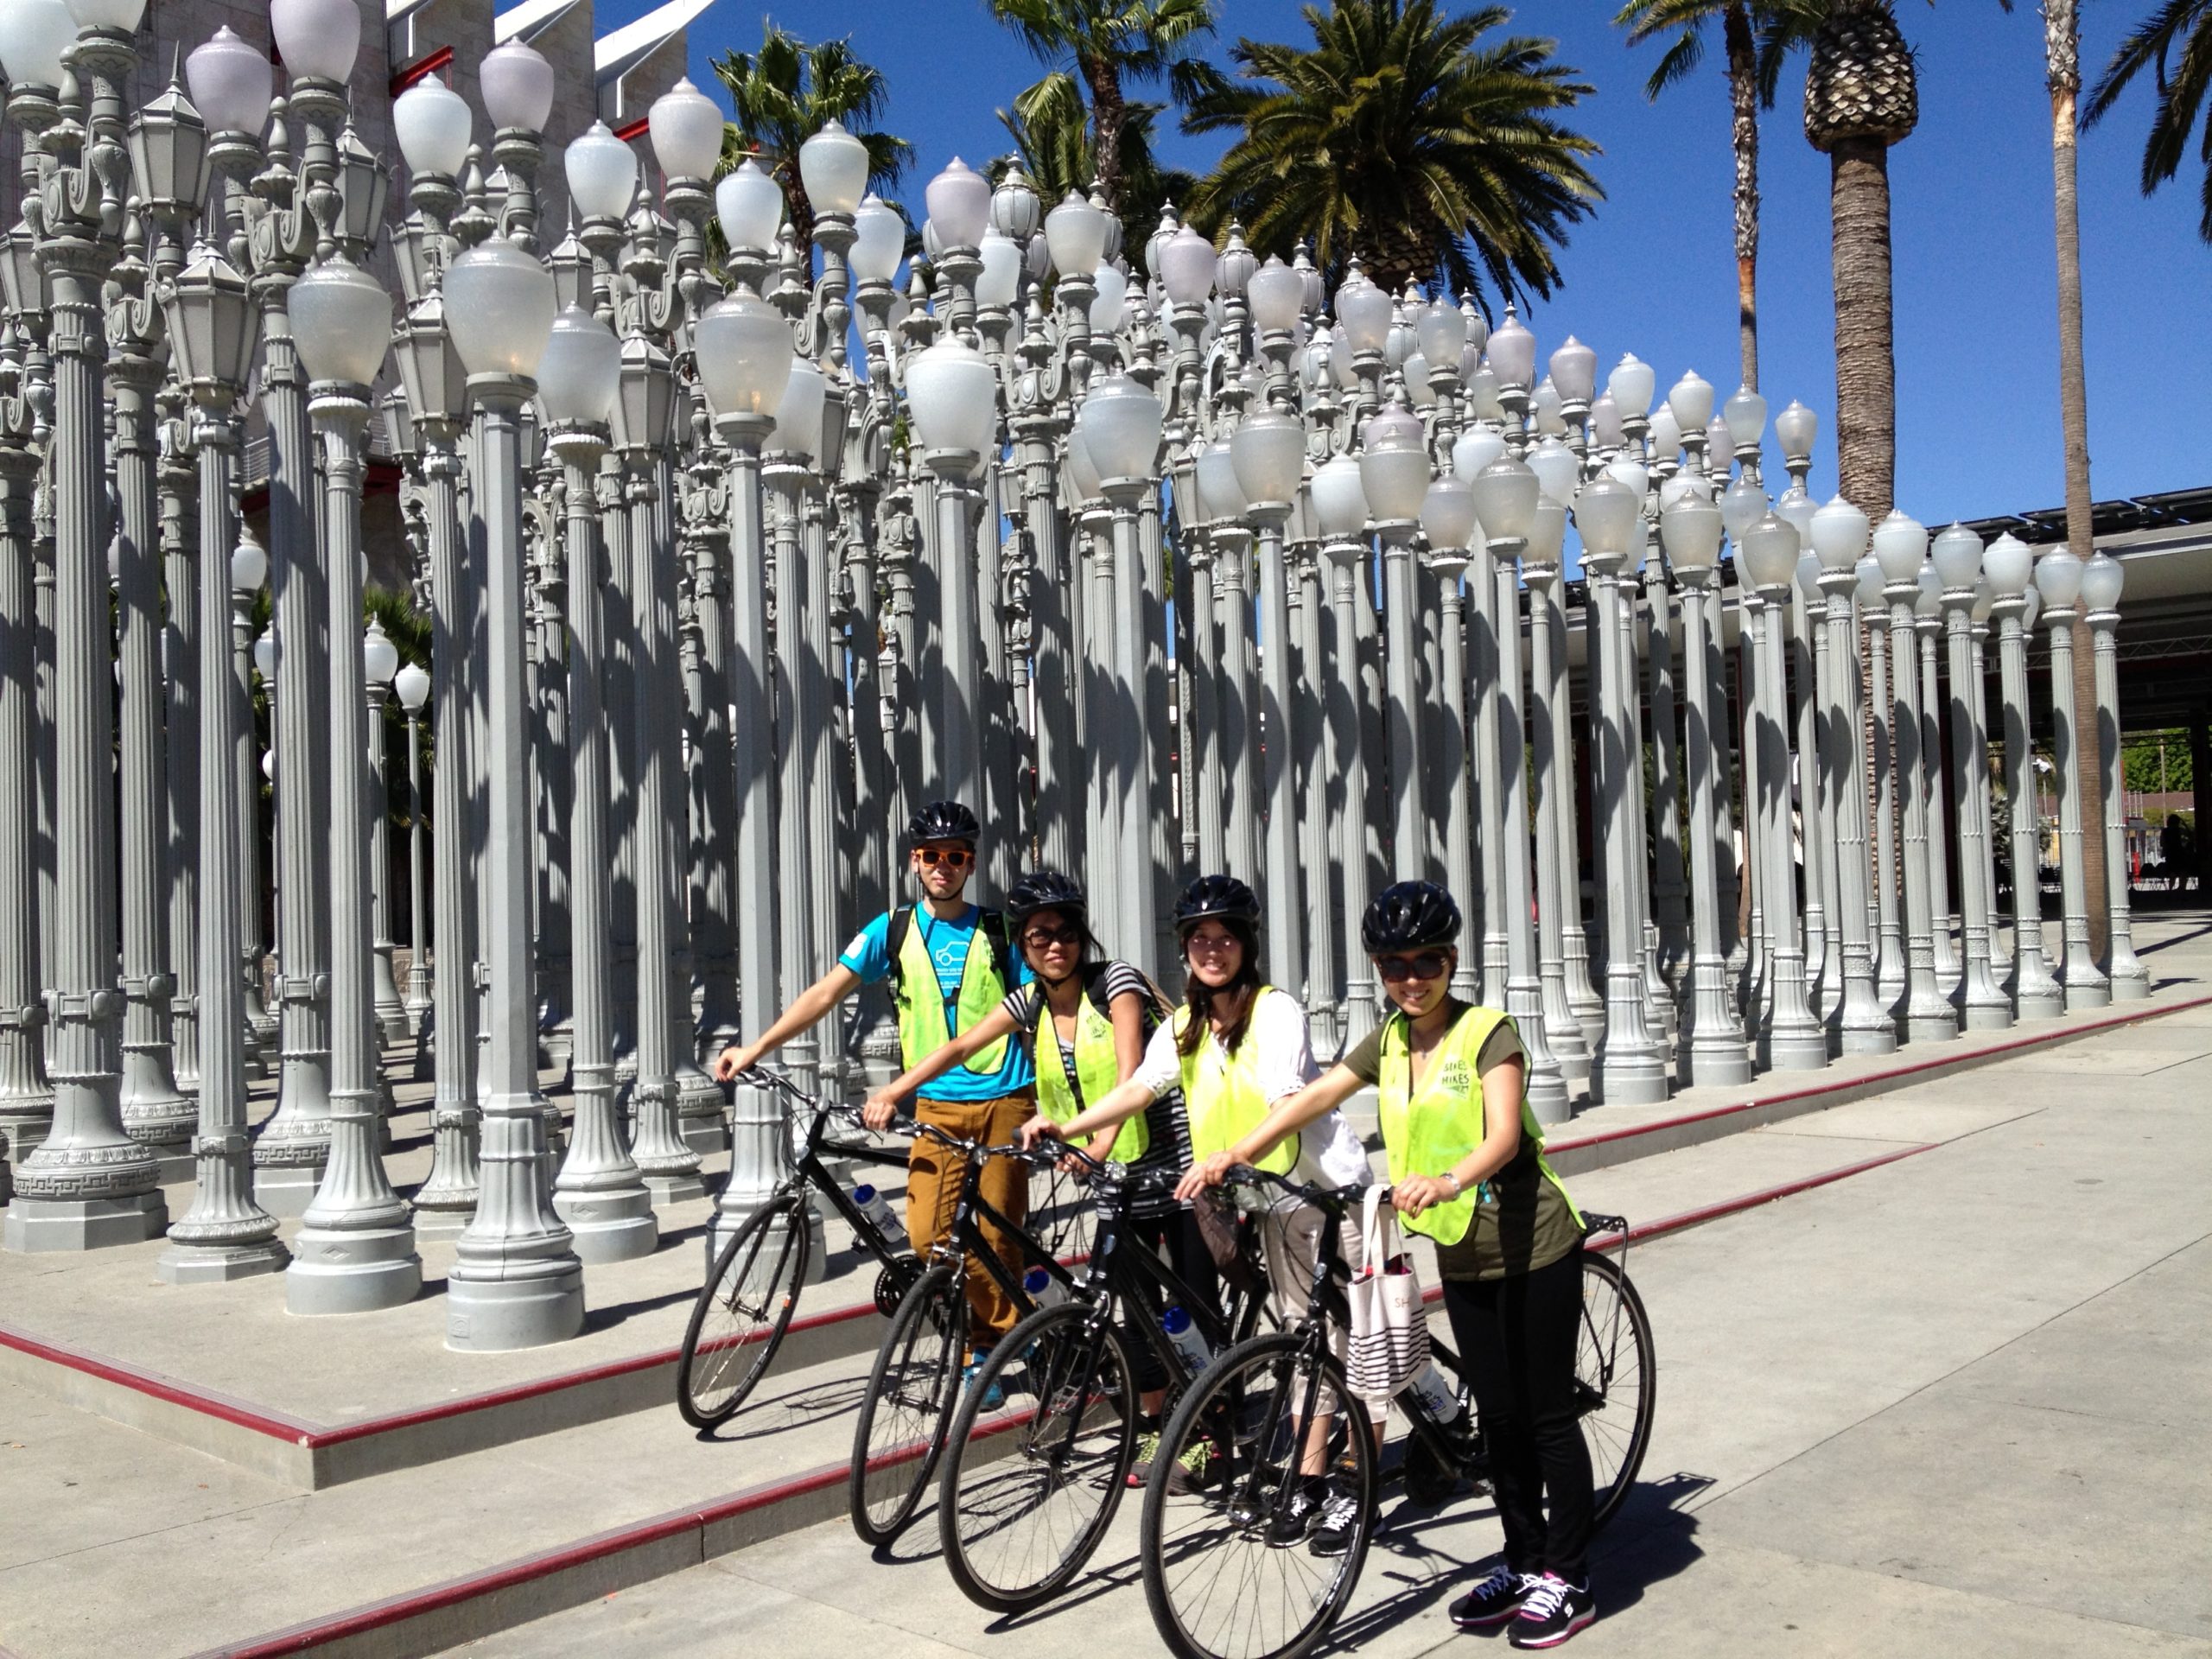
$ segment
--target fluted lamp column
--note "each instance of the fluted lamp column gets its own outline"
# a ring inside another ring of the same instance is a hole
[[[428,893],[425,862],[425,818],[420,772],[421,716],[431,689],[430,675],[419,664],[410,663],[397,671],[393,687],[404,711],[409,830],[410,967],[404,1006],[410,1033],[421,1039],[432,1009],[431,977],[429,958]]]
[[[566,1338],[580,1331],[585,1312],[581,1266],[570,1233],[551,1205],[544,1116],[536,1096],[536,1008],[530,918],[532,830],[524,691],[524,607],[518,418],[549,342],[556,298],[551,274],[518,245],[496,236],[456,259],[445,276],[450,327],[476,409],[474,510],[481,521],[487,568],[489,754],[490,839],[484,866],[487,887],[488,1043],[479,1201],[448,1276],[448,1346],[474,1351],[520,1348]]]
[[[2108,957],[2104,965],[2113,1001],[2139,1000],[2151,995],[2150,976],[2133,947],[2129,902],[2129,864],[2125,844],[2125,810],[2120,760],[2121,726],[2117,678],[2116,636],[2120,617],[2116,608],[2125,582],[2120,561],[2099,550],[2085,563],[2081,595],[2092,635],[2097,707],[2094,723],[2100,749],[2104,808],[2102,826],[2108,906]]]
[[[1976,804],[1980,790],[1986,789],[1987,771],[1983,734],[1974,713],[1974,691],[1977,678],[1971,629],[1983,551],[1979,536],[1956,523],[1934,537],[1930,560],[1939,582],[1948,658],[1949,722],[1959,788],[1955,810],[1958,853],[1956,866],[1961,895],[1963,955],[1960,1006],[1965,1029],[2005,1029],[2013,1022],[2011,1004],[1993,973],[1991,945],[1993,895],[1984,889],[1986,816]]]
[[[1445,749],[1434,760],[1446,777],[1444,815],[1445,886],[1468,906],[1476,892],[1471,796],[1468,763],[1467,677],[1463,579],[1471,562],[1470,544],[1482,534],[1471,485],[1463,478],[1446,474],[1430,483],[1421,506],[1421,524],[1429,549],[1426,564],[1439,583],[1440,603],[1440,693],[1444,714]],[[1452,993],[1471,1002],[1479,999],[1480,952],[1471,943],[1459,952]]]
[[[366,688],[370,805],[369,864],[375,1014],[383,1043],[389,1045],[405,1040],[409,1025],[394,967],[395,944],[391,937],[390,892],[390,798],[385,710],[398,667],[398,652],[378,620],[372,619],[363,637],[365,683]]]
[[[2059,799],[2063,950],[2060,975],[2068,1014],[2107,1006],[2111,1001],[2110,984],[2094,957],[2088,929],[2083,845],[2084,824],[2077,754],[2082,735],[2074,687],[2072,631],[2084,578],[2083,562],[2063,544],[2044,553],[2035,565],[2035,581],[2043,600],[2041,623],[2049,630],[2053,708],[2053,780]]]
[[[1384,656],[1388,690],[1385,722],[1389,748],[1393,880],[1419,880],[1427,875],[1427,842],[1421,747],[1422,702],[1414,673],[1421,601],[1414,544],[1431,474],[1420,422],[1408,410],[1392,405],[1367,423],[1360,461],[1363,486],[1382,550]]]
[[[1892,682],[1891,750],[1902,830],[1906,967],[1904,1025],[1907,1041],[1948,1040],[1957,1035],[1956,1015],[1938,982],[1934,942],[1936,902],[1929,843],[1929,807],[1916,647],[1917,611],[1928,537],[1923,527],[1900,511],[1893,511],[1873,532],[1872,546],[1885,578],[1885,595],[1890,605]]]
[[[2065,1012],[2064,995],[2053,975],[2044,946],[2039,868],[2040,843],[2034,800],[2034,773],[2025,639],[2032,624],[2034,559],[2031,547],[2007,531],[1986,548],[1982,565],[1993,591],[1992,613],[1999,632],[1999,702],[2003,713],[2004,782],[2007,807],[2005,832],[2012,871],[2013,922],[2012,964],[2007,985],[2018,1019],[2055,1019]]]
[[[1372,603],[1366,584],[1368,546],[1364,532],[1369,515],[1358,461],[1339,454],[1315,469],[1312,497],[1330,569],[1335,645],[1330,687],[1331,725],[1344,734],[1336,750],[1341,804],[1334,815],[1332,856],[1339,867],[1344,915],[1353,928],[1369,902],[1369,875],[1365,842],[1366,759],[1362,738],[1359,609]],[[1377,1017],[1376,977],[1361,965],[1357,950],[1348,950],[1343,1034],[1348,1046],[1360,1041],[1374,1028]]]

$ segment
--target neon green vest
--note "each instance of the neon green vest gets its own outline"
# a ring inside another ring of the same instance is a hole
[[[1465,1009],[1435,1052],[1418,1096],[1412,1092],[1408,1021],[1402,1013],[1393,1013],[1383,1029],[1377,1090],[1379,1126],[1385,1144],[1389,1173],[1394,1183],[1413,1174],[1440,1178],[1480,1146],[1485,1135],[1483,1101],[1477,1065],[1484,1046],[1498,1026],[1510,1023],[1510,1016],[1497,1009],[1473,1007]],[[1450,1246],[1464,1240],[1479,1203],[1479,1188],[1450,1201],[1432,1205],[1416,1217],[1400,1217],[1402,1225]],[[1580,1224],[1580,1216],[1557,1177],[1542,1158],[1543,1132],[1526,1102],[1525,1089],[1520,1109],[1522,1140],[1534,1148],[1540,1176],[1552,1183]]]
[[[948,1008],[926,942],[923,913],[913,914],[901,943],[897,996],[903,1065],[910,1068],[948,1042],[955,1033],[947,1024]],[[971,1028],[997,1007],[1007,993],[980,920],[971,937],[952,1015],[960,1032]],[[969,1058],[964,1069],[977,1075],[990,1076],[1001,1070],[1007,1047],[1002,1038]]]
[[[1194,1154],[1199,1159],[1230,1149],[1261,1124],[1269,1113],[1270,1105],[1258,1078],[1249,1039],[1234,1053],[1223,1056],[1220,1068],[1203,1064],[1209,1052],[1221,1052],[1210,1025],[1195,1049],[1181,1057],[1182,1083]],[[1294,1134],[1272,1150],[1256,1166],[1270,1173],[1286,1175],[1296,1164],[1300,1138]],[[1192,1014],[1188,1006],[1177,1009],[1173,1023],[1179,1039]],[[1253,993],[1253,1006],[1272,988],[1263,985]]]
[[[1039,1107],[1042,1113],[1056,1123],[1069,1122],[1091,1103],[1104,1098],[1119,1083],[1119,1061],[1110,1019],[1097,1008],[1086,992],[1081,993],[1076,1020],[1074,1057],[1080,1101],[1070,1088],[1048,1006],[1043,1006],[1043,986],[1036,987],[1040,1001],[1033,1050]],[[1150,1142],[1146,1115],[1141,1112],[1124,1122],[1108,1156],[1113,1160],[1131,1164],[1142,1158]]]

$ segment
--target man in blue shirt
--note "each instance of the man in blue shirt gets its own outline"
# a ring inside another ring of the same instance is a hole
[[[924,806],[909,823],[910,868],[922,889],[922,901],[878,915],[856,934],[835,966],[798,996],[753,1044],[728,1047],[716,1061],[716,1076],[726,1082],[827,1015],[862,984],[891,979],[899,1021],[903,1065],[908,1068],[996,1008],[1008,989],[1030,977],[1026,963],[1009,950],[1003,917],[964,899],[981,827],[964,804],[941,801]],[[987,1143],[1008,1142],[1033,1111],[1033,1075],[1024,1044],[1001,1040],[919,1090],[917,1116],[963,1140]],[[911,1149],[906,1220],[911,1243],[923,1256],[950,1231],[963,1173],[963,1161],[930,1141],[917,1139]],[[966,1274],[975,1344],[987,1348],[1012,1327],[1019,1310],[995,1281],[978,1268]],[[1001,1158],[987,1163],[980,1180],[982,1198],[1018,1226],[1027,1217],[1027,1174],[1025,1165]],[[987,1221],[982,1227],[1000,1259],[1018,1276],[1021,1258],[1012,1240]],[[889,1108],[871,1108],[869,1126],[882,1128],[892,1120]]]

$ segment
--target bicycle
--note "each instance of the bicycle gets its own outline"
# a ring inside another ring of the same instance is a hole
[[[858,1111],[828,1100],[816,1102],[780,1074],[756,1066],[746,1080],[775,1086],[805,1110],[792,1116],[788,1134],[779,1138],[779,1160],[785,1173],[766,1203],[728,1238],[717,1254],[688,1322],[677,1366],[677,1405],[685,1421],[702,1432],[718,1427],[736,1413],[772,1363],[793,1318],[812,1249],[806,1211],[810,1192],[818,1192],[851,1228],[856,1244],[879,1262],[874,1306],[889,1317],[923,1272],[903,1233],[885,1226],[856,1203],[822,1160],[823,1154],[904,1170],[906,1154],[863,1141],[831,1141],[827,1131],[833,1117],[862,1128]]]
[[[1141,1558],[1147,1603],[1162,1640],[1181,1659],[1297,1659],[1325,1639],[1355,1590],[1376,1524],[1381,1448],[1379,1433],[1351,1428],[1367,1412],[1351,1395],[1329,1343],[1328,1319],[1345,1318],[1341,1287],[1350,1274],[1336,1238],[1344,1213],[1363,1196],[1359,1188],[1321,1189],[1240,1166],[1229,1173],[1235,1184],[1269,1186],[1325,1214],[1306,1315],[1291,1329],[1255,1337],[1221,1355],[1185,1395],[1166,1428],[1142,1510]],[[1607,1423],[1606,1447],[1619,1446],[1594,1510],[1599,1524],[1618,1510],[1649,1445],[1655,1367],[1648,1317],[1620,1266],[1586,1250],[1584,1334],[1578,1344],[1577,1380],[1586,1421]],[[1408,1416],[1413,1437],[1402,1472],[1415,1501],[1434,1503],[1484,1471],[1479,1437],[1467,1412],[1463,1367],[1447,1345],[1431,1341],[1435,1363],[1459,1380],[1457,1412],[1443,1420],[1411,1389],[1393,1402]],[[1317,1467],[1355,1507],[1343,1550],[1330,1555],[1310,1554],[1291,1500]],[[1219,1472],[1202,1491],[1179,1492],[1160,1475],[1189,1445],[1202,1440],[1213,1449]],[[1338,1401],[1325,1438],[1313,1433],[1325,1388]],[[1628,1232],[1617,1217],[1585,1217],[1599,1231]],[[1616,1403],[1628,1417],[1624,1440],[1610,1433]]]
[[[971,1601],[996,1612],[1018,1612],[1058,1592],[1081,1571],[1110,1525],[1128,1479],[1138,1435],[1138,1383],[1123,1326],[1141,1332],[1159,1361],[1171,1402],[1188,1389],[1209,1356],[1253,1336],[1264,1306],[1264,1295],[1233,1296],[1226,1313],[1218,1313],[1148,1249],[1128,1240],[1129,1202],[1141,1192],[1173,1187],[1173,1174],[1136,1173],[1066,1147],[1059,1154],[1087,1173],[1098,1191],[1095,1243],[1085,1274],[1071,1297],[1027,1314],[995,1347],[967,1390],[950,1430],[940,1484],[938,1519],[945,1562],[956,1584]],[[1185,1311],[1199,1338],[1188,1354],[1166,1335],[1162,1319],[1170,1304]]]
[[[979,1195],[982,1166],[994,1157],[1018,1158],[1035,1169],[1057,1164],[1058,1148],[985,1145],[962,1140],[918,1119],[910,1130],[963,1157],[965,1166],[951,1225],[894,1311],[861,1404],[849,1478],[849,1511],[855,1533],[865,1542],[879,1548],[893,1540],[912,1519],[944,1449],[965,1368],[969,1329],[966,1274],[979,1265],[1025,1316],[1038,1306],[1022,1281],[1039,1269],[1065,1294],[1076,1282],[1049,1247],[1012,1222]],[[1008,1268],[981,1228],[987,1219],[1014,1242],[1024,1263],[1020,1273]]]

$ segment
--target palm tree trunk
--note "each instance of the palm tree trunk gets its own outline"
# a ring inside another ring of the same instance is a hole
[[[1878,524],[1894,506],[1895,415],[1891,315],[1891,264],[1887,144],[1879,137],[1855,137],[1838,140],[1831,150],[1832,267],[1834,296],[1839,475],[1841,493]]]
[[[1742,385],[1756,391],[1758,385],[1757,303],[1756,296],[1759,228],[1758,90],[1755,44],[1748,11],[1742,0],[1732,0],[1724,18],[1735,168],[1733,195],[1735,249],[1738,270]]]
[[[2094,551],[2082,337],[2082,312],[2076,171],[2077,138],[2076,106],[2080,86],[2076,0],[2045,0],[2047,79],[2051,102],[2061,396],[2068,543],[2085,560]],[[2101,963],[2107,957],[2109,912],[2102,838],[2091,833],[2082,836],[2092,954]],[[2093,742],[2075,745],[2076,780],[2086,825],[2103,823],[2101,745]],[[2074,626],[2075,693],[2077,709],[2092,712],[2097,708],[2093,643],[2083,613],[2077,613]],[[2101,731],[2091,712],[2087,729]]]
[[[1117,71],[1112,64],[1102,60],[1084,59],[1080,65],[1091,94],[1095,171],[1108,205],[1118,212],[1120,206],[1119,192],[1122,181],[1121,140],[1127,113]]]

